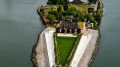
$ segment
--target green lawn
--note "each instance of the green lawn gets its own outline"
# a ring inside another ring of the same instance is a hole
[[[77,39],[77,37],[57,37],[57,44],[59,48],[60,55],[60,59],[59,60],[61,65],[65,65],[70,54],[72,49],[73,49],[75,43]]]

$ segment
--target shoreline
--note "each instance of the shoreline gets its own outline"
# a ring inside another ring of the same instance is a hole
[[[90,67],[90,65],[93,61],[93,60],[95,57],[98,51],[99,47],[100,37],[101,39],[100,29],[101,23],[98,29],[98,36],[95,47],[96,47],[91,58],[89,62],[88,67]]]
[[[48,55],[47,46],[43,44],[46,44],[43,42],[46,42],[41,39],[44,38],[45,38],[44,33],[45,32],[47,31],[45,30],[44,30],[38,35],[38,39],[37,42],[34,46],[32,56],[32,61],[34,65],[34,67],[49,67],[49,60]]]

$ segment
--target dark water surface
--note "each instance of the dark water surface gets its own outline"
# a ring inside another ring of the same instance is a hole
[[[119,31],[120,27],[120,0],[104,0],[104,6],[105,16],[103,18],[102,24],[100,30],[101,30],[101,34],[102,38],[101,36],[99,47],[98,52],[95,58],[94,60],[93,58],[93,62],[90,67],[120,67],[120,29]]]
[[[36,10],[38,6],[45,3],[47,1],[45,0],[0,0],[0,67],[33,67],[31,60],[31,58],[32,48],[35,43],[37,40],[38,33],[43,30],[44,26],[42,25],[40,19],[39,21],[39,16],[37,14]]]

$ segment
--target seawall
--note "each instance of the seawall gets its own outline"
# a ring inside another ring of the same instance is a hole
[[[36,48],[35,46],[33,53],[34,51],[33,55],[33,59],[32,60],[35,65],[35,67],[53,67],[51,66],[55,65],[55,59],[54,48],[54,44],[53,33],[55,32],[55,28],[48,27],[45,29],[44,30],[39,36],[38,42],[36,46]]]
[[[84,52],[80,60],[79,61],[79,62],[77,66],[78,67],[89,67],[89,65],[92,60],[92,58],[94,55],[98,46],[97,43],[98,45],[99,35],[99,31],[97,30],[90,30],[92,31],[88,31],[88,32],[85,36],[92,34],[92,35],[90,39]]]
[[[32,60],[35,65],[35,67],[50,67],[48,54],[47,47],[45,39],[45,34],[44,34],[47,30],[46,28],[39,36],[38,42],[36,46],[36,48],[35,46],[33,53],[34,51]]]

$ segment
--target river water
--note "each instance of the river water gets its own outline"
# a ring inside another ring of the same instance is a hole
[[[47,1],[45,0],[0,0],[0,67],[33,67],[31,60],[31,58],[32,48],[36,41],[37,41],[38,33],[44,29],[44,27],[39,19],[39,15],[38,17],[36,10],[37,9],[39,5],[43,4]]]
[[[31,58],[32,48],[35,43],[37,40],[38,33],[44,29],[44,27],[39,19],[39,17],[36,12],[37,7],[42,4],[43,4],[48,0],[0,0],[0,67],[33,67],[31,60]],[[119,23],[120,17],[120,9],[119,5],[120,1],[118,0],[104,0],[104,11],[105,15],[103,18],[102,23],[100,28],[101,32],[101,37],[98,52],[93,60],[93,63],[89,66],[92,67],[120,67],[120,48],[119,50],[120,44],[120,30],[119,32],[120,25],[120,21]]]
[[[101,37],[99,46],[98,53],[97,53],[95,58],[93,59],[93,63],[89,66],[92,67],[120,67],[120,29],[119,31],[120,27],[120,0],[104,0],[104,14],[105,12],[100,29],[101,33]]]

